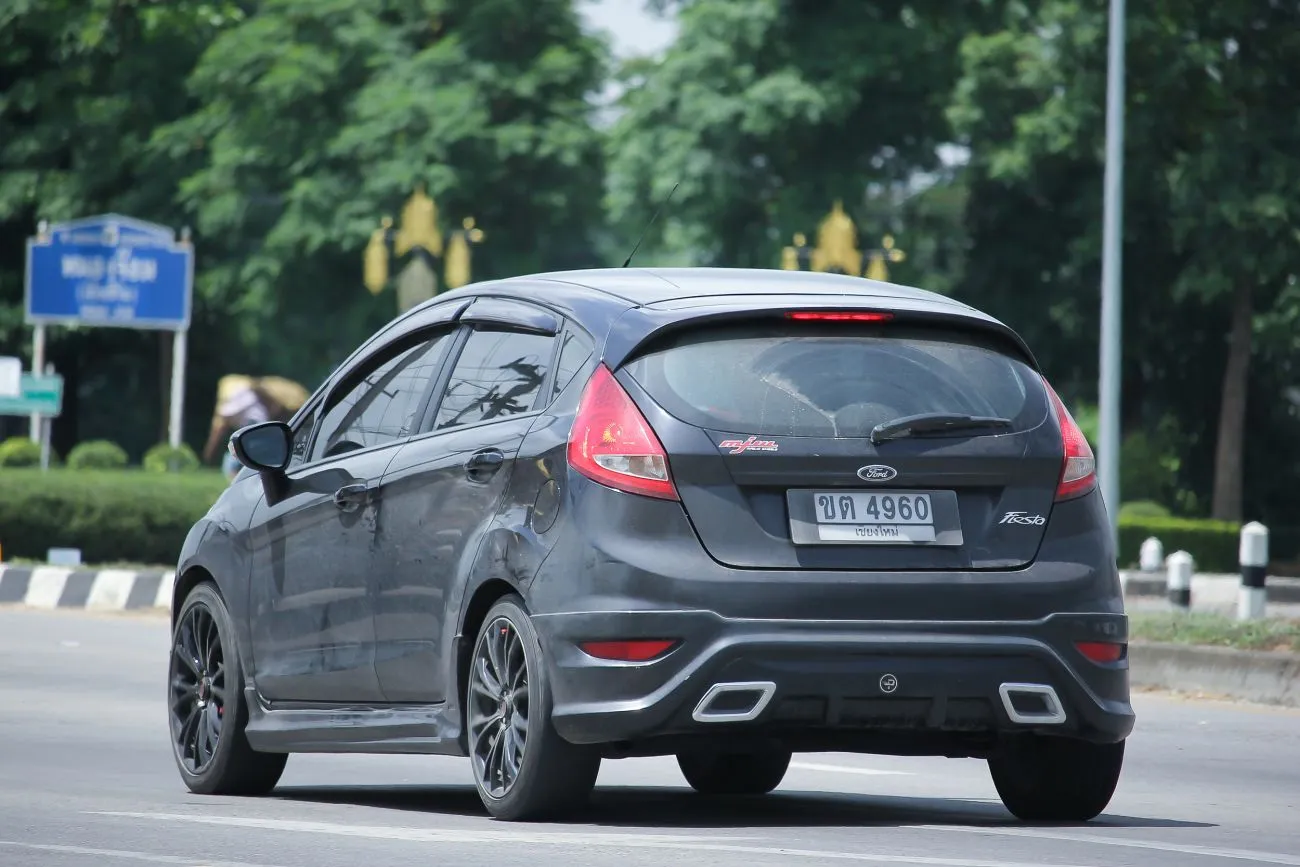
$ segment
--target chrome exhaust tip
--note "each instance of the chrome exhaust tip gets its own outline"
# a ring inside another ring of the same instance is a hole
[[[1028,725],[1059,725],[1066,721],[1067,715],[1053,687],[1042,684],[1018,683],[1002,683],[999,688],[1000,699],[1008,716],[1013,723]]]
[[[754,720],[763,712],[775,693],[776,685],[772,682],[723,682],[712,685],[699,702],[692,713],[692,718],[698,722],[745,722]]]

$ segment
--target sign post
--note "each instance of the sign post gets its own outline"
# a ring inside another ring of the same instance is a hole
[[[49,439],[50,419],[60,416],[62,406],[63,378],[53,373],[42,375],[31,373],[20,373],[14,390],[10,393],[0,392],[0,416],[29,416],[34,419],[33,430],[37,435],[35,439],[41,446],[40,467],[47,470],[49,463]]]
[[[178,241],[170,228],[110,213],[56,225],[41,224],[36,237],[28,239],[25,290],[25,322],[34,326],[32,373],[44,374],[47,326],[116,327],[143,330],[171,330],[174,334],[168,440],[174,448],[181,443],[187,339],[191,315],[194,253],[186,229]],[[33,412],[31,430],[33,440],[43,439],[41,415]]]

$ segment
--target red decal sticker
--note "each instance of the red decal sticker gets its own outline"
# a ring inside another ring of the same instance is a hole
[[[730,439],[719,442],[719,448],[730,449],[730,454],[740,454],[747,451],[762,451],[775,452],[780,448],[776,442],[768,440],[759,440],[751,436],[746,440]]]

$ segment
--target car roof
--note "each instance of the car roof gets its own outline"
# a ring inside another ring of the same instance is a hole
[[[982,311],[944,295],[914,287],[841,274],[749,268],[683,267],[643,267],[570,270],[524,275],[472,284],[436,296],[409,313],[459,298],[494,296],[542,303],[570,317],[604,342],[605,359],[618,364],[641,343],[670,326],[736,313],[795,307],[863,308],[939,316],[977,326],[1010,340],[1033,367],[1038,367],[1029,348],[1013,330]]]
[[[612,268],[566,271],[535,275],[537,279],[577,284],[613,295],[637,306],[650,306],[681,299],[708,297],[721,299],[761,295],[828,295],[840,297],[869,296],[878,299],[924,299],[962,305],[942,295],[913,287],[845,275],[817,272],[764,269],[687,267],[624,269]]]

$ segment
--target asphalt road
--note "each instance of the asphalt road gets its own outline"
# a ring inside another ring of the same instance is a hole
[[[1109,813],[1084,827],[1023,826],[1002,809],[983,764],[973,760],[905,759],[844,755],[800,756],[777,793],[753,803],[711,804],[688,790],[671,758],[605,762],[587,821],[570,825],[510,825],[485,818],[462,760],[416,757],[294,756],[276,793],[260,800],[189,795],[175,772],[166,738],[163,703],[167,641],[165,621],[153,616],[97,615],[0,609],[0,866],[165,865],[189,867],[355,867],[490,865],[661,867],[664,863],[722,865],[879,864],[999,867],[1075,865],[1196,867],[1247,863],[1300,865],[1300,712],[1141,695],[1125,773]]]

